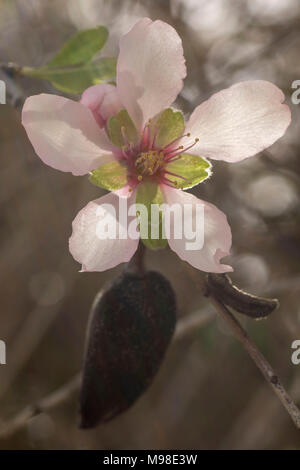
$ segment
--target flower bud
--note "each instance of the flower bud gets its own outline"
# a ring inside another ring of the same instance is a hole
[[[117,88],[110,84],[97,84],[99,85],[94,85],[85,90],[81,98],[81,104],[87,107],[92,111],[95,118],[100,127],[104,126],[109,118],[116,115],[123,107],[117,92]]]

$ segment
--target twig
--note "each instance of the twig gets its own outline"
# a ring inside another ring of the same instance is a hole
[[[208,284],[201,275],[187,263],[183,263],[186,271],[193,280],[196,286],[213,304],[234,333],[236,337],[242,344],[245,349],[256,365],[260,370],[267,381],[289,414],[297,428],[300,429],[300,411],[287,392],[281,382],[278,376],[274,371],[272,367],[259,350],[255,344],[250,338],[247,333],[225,304],[221,300],[216,298],[214,293],[210,289]]]
[[[23,367],[27,362],[46,334],[48,330],[61,311],[62,301],[53,305],[47,306],[38,306],[29,313],[21,328],[15,335],[14,340],[8,351],[9,360],[13,367],[8,367],[1,371],[1,378],[0,399],[5,395]],[[63,258],[58,268],[58,272],[64,274],[68,272],[67,270],[69,258]],[[65,294],[70,290],[76,278],[77,273],[73,272],[71,276],[69,273],[69,279]],[[49,285],[44,289],[46,294],[49,289]]]
[[[230,327],[236,337],[242,344],[244,348],[260,370],[267,381],[289,414],[297,428],[300,429],[300,411],[287,392],[281,382],[278,376],[274,371],[272,367],[259,350],[238,321],[227,307],[220,301],[214,297],[210,296],[211,301],[226,322]]]
[[[81,374],[77,374],[67,383],[35,404],[29,405],[20,412],[11,420],[6,423],[1,423],[0,432],[0,438],[3,439],[8,438],[26,425],[30,419],[42,413],[46,413],[50,411],[65,402],[79,389],[81,378]]]
[[[8,65],[4,66],[3,64],[0,64],[0,79],[4,81],[6,86],[7,98],[10,103],[13,107],[18,108],[22,105],[26,98],[25,94],[22,88],[14,79],[14,76],[10,72]]]
[[[78,373],[69,381],[59,388],[36,403],[28,406],[16,414],[14,418],[5,422],[0,422],[0,439],[6,439],[26,426],[29,420],[42,413],[48,413],[68,400],[75,393],[79,390],[81,382],[81,373]],[[174,336],[174,342],[181,339],[187,335],[195,331],[195,328],[200,328],[207,324],[215,316],[213,312],[208,312],[202,315],[200,315],[195,313],[187,316],[179,321]]]
[[[242,409],[240,414],[230,430],[222,440],[219,449],[223,450],[228,448],[236,450],[243,449],[265,449],[274,447],[274,441],[278,439],[278,432],[273,432],[280,430],[283,434],[285,431],[285,422],[286,414],[282,412],[282,408],[280,403],[274,396],[273,400],[268,399],[269,390],[265,386],[261,386],[261,388],[253,394],[246,406]],[[291,394],[299,400],[300,398],[300,377],[295,376],[290,386]],[[257,420],[257,412],[263,407],[263,419]]]

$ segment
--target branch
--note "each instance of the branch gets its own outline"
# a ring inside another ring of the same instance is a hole
[[[4,81],[6,86],[7,98],[9,102],[12,106],[16,108],[20,108],[25,100],[26,96],[21,86],[17,83],[15,79],[14,80],[16,70],[12,64],[6,64],[0,63],[0,78]]]
[[[79,389],[81,380],[81,374],[79,373],[68,382],[38,402],[28,406],[18,413],[17,413],[15,417],[6,423],[1,423],[0,430],[0,439],[4,439],[9,437],[24,427],[30,419],[42,413],[46,413],[50,411],[65,402]]]
[[[202,294],[209,298],[211,302],[229,326],[237,339],[241,342],[244,348],[257,366],[283,405],[298,429],[300,429],[300,411],[285,389],[276,373],[244,329],[239,322],[233,315],[224,302],[226,299],[226,304],[236,308],[239,311],[253,318],[262,318],[271,313],[279,304],[276,299],[266,299],[249,294],[235,287],[228,276],[208,274],[204,279],[203,275],[186,263],[183,263],[184,268]],[[244,306],[248,305],[249,309],[248,314]]]
[[[1,371],[1,378],[0,399],[6,394],[25,364],[27,363],[33,353],[37,348],[61,310],[62,300],[54,305],[46,306],[37,306],[28,315],[21,327],[15,335],[11,346],[11,350],[9,355],[11,366]],[[67,257],[63,257],[57,269],[65,278],[68,277],[68,282],[65,293],[66,296],[71,290],[76,278],[77,272],[69,272],[68,268],[69,260]],[[46,286],[44,292],[47,293],[51,286]]]
[[[227,307],[223,303],[212,296],[209,297],[211,301],[226,322],[229,326],[236,337],[240,341],[247,352],[261,372],[289,414],[297,428],[300,429],[300,411],[287,392],[281,382],[278,376],[274,371],[272,367],[259,350],[238,321]]]

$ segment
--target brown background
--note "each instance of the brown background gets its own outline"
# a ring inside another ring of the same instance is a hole
[[[293,121],[286,135],[266,152],[239,164],[213,163],[214,177],[193,190],[195,194],[215,204],[227,213],[233,232],[233,247],[230,262],[235,267],[234,280],[252,293],[279,297],[282,307],[267,321],[255,322],[241,318],[243,324],[276,369],[295,400],[300,403],[300,367],[291,363],[291,342],[300,338],[300,294],[299,131],[299,107],[291,103],[291,82],[300,78],[300,3],[296,0],[232,0],[116,1],[0,0],[0,62],[14,61],[22,65],[40,65],[46,62],[76,30],[103,24],[110,29],[110,39],[104,50],[105,55],[118,54],[118,38],[143,16],[165,20],[176,28],[183,40],[188,70],[188,77],[178,103],[186,113],[213,93],[240,80],[257,78],[271,80],[284,90],[292,110]],[[79,267],[67,250],[73,216],[90,200],[99,197],[101,191],[90,184],[86,177],[76,177],[46,167],[35,155],[20,124],[20,110],[8,104],[0,106],[0,338],[7,342],[7,365],[0,367],[0,421],[9,419],[28,404],[33,403],[68,381],[81,367],[85,328],[92,299],[105,281],[116,276],[122,267],[104,273],[78,273]],[[32,418],[23,429],[0,443],[1,449],[146,449],[154,448],[209,449],[213,448],[282,449],[300,448],[300,436],[256,368],[205,299],[200,297],[175,254],[167,250],[148,254],[147,265],[166,274],[177,293],[180,318],[190,314],[211,315],[203,325],[172,345],[157,378],[149,390],[130,411],[106,425],[91,431],[77,430],[77,396],[48,413]],[[14,83],[21,98],[44,91],[57,93],[47,82],[19,79]]]

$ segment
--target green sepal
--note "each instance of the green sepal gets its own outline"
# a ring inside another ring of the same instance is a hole
[[[120,148],[126,144],[122,132],[122,126],[124,129],[125,135],[128,142],[136,143],[138,139],[138,133],[136,128],[128,113],[125,109],[121,109],[117,115],[112,117],[108,120],[107,127],[108,134],[111,141],[114,145]]]
[[[162,222],[163,220],[162,211],[156,206],[159,211],[157,217],[151,215],[151,205],[156,205],[160,206],[164,202],[162,193],[160,187],[155,183],[145,181],[138,186],[136,197],[136,204],[142,204],[147,210],[147,215],[145,215],[141,207],[141,211],[137,206],[137,214],[140,224],[139,224],[141,239],[145,246],[151,249],[156,249],[165,248],[167,245],[167,239],[163,238],[163,227]],[[158,238],[151,238],[151,228],[156,230]],[[144,230],[148,228],[148,239],[144,235]]]
[[[125,186],[128,180],[127,173],[127,166],[124,162],[116,160],[112,162],[106,163],[101,166],[97,169],[92,171],[89,178],[92,183],[102,188],[112,191],[120,189]]]
[[[175,111],[169,107],[161,113],[153,123],[152,128],[153,132],[157,131],[157,135],[155,141],[155,145],[160,148],[164,148],[166,146],[174,140],[182,136],[185,128],[185,124],[183,114],[179,111]]]
[[[182,154],[179,159],[166,165],[165,169],[170,172],[183,177],[184,179],[177,176],[166,174],[166,177],[174,183],[176,188],[183,189],[187,189],[192,187],[200,183],[206,179],[211,175],[211,164],[204,158],[199,156],[188,154]]]

